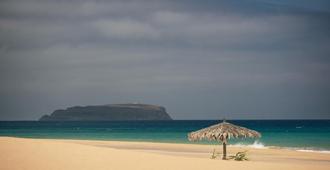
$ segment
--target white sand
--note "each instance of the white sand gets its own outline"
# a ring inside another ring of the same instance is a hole
[[[221,152],[221,146],[205,145],[183,144],[151,143],[143,142],[96,141],[74,140],[29,139],[5,137],[0,137],[0,170],[60,170],[64,169],[71,170],[120,170],[124,169],[141,170],[186,170],[194,170],[221,169],[232,170],[236,169],[253,170],[293,170],[297,169],[302,170],[313,170],[330,169],[330,154],[322,153],[317,153],[301,152],[282,149],[257,149],[237,147],[231,147],[227,148],[230,155],[240,151],[248,150],[248,156],[251,160],[242,162],[230,160],[226,161],[220,159],[214,160],[209,158],[215,146]]]

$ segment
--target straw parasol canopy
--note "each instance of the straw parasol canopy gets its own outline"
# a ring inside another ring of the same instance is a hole
[[[204,139],[213,140],[218,141],[223,143],[223,159],[226,159],[226,149],[227,139],[234,138],[248,138],[246,137],[255,138],[259,138],[262,136],[259,132],[242,127],[229,123],[224,120],[222,123],[216,124],[206,128],[193,132],[189,133],[188,136],[189,141],[196,141]]]

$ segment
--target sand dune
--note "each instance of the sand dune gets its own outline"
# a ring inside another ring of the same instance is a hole
[[[140,170],[188,170],[223,169],[232,170],[236,169],[255,170],[286,170],[297,169],[301,170],[308,169],[318,170],[330,168],[330,154],[301,152],[282,149],[257,149],[238,147],[228,147],[229,154],[233,154],[239,151],[248,150],[248,156],[251,160],[242,162],[234,161],[214,160],[209,158],[212,152],[215,147],[221,151],[219,146],[209,145],[181,144],[154,143],[142,142],[97,141],[73,140],[35,139],[29,139],[5,137],[0,137],[0,170],[86,170],[121,170],[125,169]]]

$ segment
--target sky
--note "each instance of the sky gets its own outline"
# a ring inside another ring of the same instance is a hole
[[[175,119],[330,119],[330,1],[326,0],[159,0],[117,0],[111,1],[97,0],[0,0],[0,120],[37,120],[40,116],[51,113],[55,110],[75,106],[95,105],[138,102],[165,106],[169,114]]]

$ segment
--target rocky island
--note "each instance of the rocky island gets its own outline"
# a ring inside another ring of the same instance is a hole
[[[81,106],[70,107],[64,110],[56,110],[51,114],[42,116],[38,121],[110,121],[143,120],[173,120],[166,111],[164,107],[160,106],[145,104],[110,104],[108,105]]]

